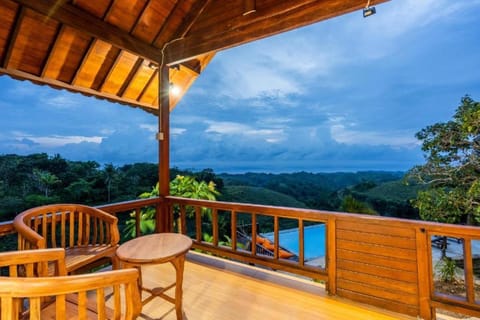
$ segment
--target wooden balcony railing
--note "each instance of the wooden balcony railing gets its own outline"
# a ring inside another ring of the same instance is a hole
[[[164,198],[152,198],[100,206],[104,210],[118,216],[120,220],[125,218],[124,214],[135,212],[138,237],[142,209],[154,206],[157,210],[157,221],[169,221],[172,225],[162,226],[163,229],[188,235],[194,240],[194,249],[226,258],[262,266],[324,281],[329,293],[357,301],[425,319],[435,319],[435,309],[442,309],[480,317],[480,299],[475,289],[478,284],[478,267],[474,263],[480,255],[480,231],[478,227],[461,226],[363,215],[279,207],[188,199],[168,196]],[[435,263],[438,259],[438,240],[445,237],[450,248],[456,248],[455,256],[449,253],[464,270],[458,283],[463,289],[453,294],[437,287]],[[295,248],[284,246],[285,231],[295,229],[297,239]],[[312,260],[307,253],[314,246],[323,249],[324,258]],[[0,224],[0,236],[11,235],[15,232],[10,222]],[[318,233],[314,244],[305,236],[311,227]],[[263,238],[271,238],[271,247],[260,243]],[[170,217],[162,217],[162,212],[168,212]],[[294,255],[286,258],[284,251]]]

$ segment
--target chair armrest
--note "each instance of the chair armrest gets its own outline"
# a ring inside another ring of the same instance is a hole
[[[44,270],[37,270],[39,275],[44,276],[48,275],[48,263],[54,263],[57,270],[57,275],[67,275],[65,260],[65,250],[62,248],[58,248],[54,249],[41,249],[17,251],[0,252],[0,268],[8,267],[11,271],[19,266],[23,266],[25,269],[25,276],[29,277],[33,276],[34,269],[27,267],[28,265],[37,266],[43,266]]]
[[[13,225],[16,230],[18,234],[18,249],[20,250],[33,249],[46,249],[46,239],[29,227],[24,220],[26,215],[20,214],[14,218]],[[28,245],[25,243],[27,241]]]
[[[125,319],[134,319],[140,314],[141,308],[141,303],[138,284],[139,273],[137,269],[127,269],[93,273],[80,275],[51,277],[26,278],[6,277],[0,277],[0,298],[2,298],[2,306],[6,307],[6,312],[15,310],[14,306],[8,304],[13,304],[17,298],[27,298],[29,301],[31,316],[40,319],[41,315],[40,304],[40,299],[44,297],[53,297],[61,305],[65,306],[65,295],[73,293],[78,293],[78,315],[86,315],[88,306],[88,299],[87,292],[96,290],[97,296],[97,304],[101,312],[105,311],[105,289],[110,287],[113,291],[114,311],[115,318],[119,319],[121,313],[124,313]],[[65,309],[58,308],[52,312],[56,313],[56,318],[65,318]],[[121,287],[124,287],[123,299],[123,303],[121,299]],[[6,316],[13,316],[5,313]]]

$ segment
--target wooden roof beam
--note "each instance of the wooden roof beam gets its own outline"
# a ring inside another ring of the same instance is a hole
[[[122,104],[140,108],[152,114],[157,115],[158,113],[157,109],[155,109],[149,104],[126,98],[104,92],[100,92],[93,89],[71,85],[67,83],[60,81],[52,79],[47,79],[25,72],[19,70],[7,69],[0,67],[0,75],[4,74],[9,75],[14,78],[24,80],[24,79],[29,80],[37,84],[46,84],[54,88],[59,89],[65,89],[74,92],[79,92],[88,96],[95,96],[101,99],[105,99]]]
[[[8,67],[13,49],[16,42],[16,39],[18,35],[20,27],[22,23],[25,12],[25,11],[22,6],[17,11],[15,19],[15,23],[12,27],[12,29],[8,37],[8,42],[7,40],[8,45],[6,48],[2,61],[0,61],[0,67],[8,68]]]
[[[166,20],[161,29],[158,33],[153,43],[163,47],[163,45],[169,41],[176,41],[175,39],[183,38],[188,32],[192,26],[198,18],[202,13],[211,0],[195,0],[194,4],[190,9],[188,14],[184,18],[182,24],[174,31],[168,32],[165,30],[167,26],[171,24],[171,20],[177,15],[181,15],[183,8],[187,1],[178,1],[168,18]]]
[[[243,19],[238,19],[233,21],[223,22],[223,25],[212,27],[212,30],[202,30],[201,35],[195,34],[172,42],[165,48],[165,63],[168,65],[176,64],[210,52],[226,49],[280,33],[298,28],[343,14],[359,10],[365,7],[365,1],[361,0],[352,0],[348,1],[304,1],[302,5],[291,6],[290,11],[285,8],[285,2],[278,2],[276,7],[270,7],[263,10],[257,6],[256,14],[248,15],[251,19],[248,23]],[[390,0],[376,0],[375,4],[388,1]]]
[[[57,0],[11,0],[17,3],[68,26],[72,27],[80,32],[86,33],[95,38],[97,38],[109,43],[121,49],[128,51],[145,59],[159,63],[162,61],[162,54],[160,49],[141,41],[127,33],[121,29],[106,22],[73,5],[66,3],[59,5]]]

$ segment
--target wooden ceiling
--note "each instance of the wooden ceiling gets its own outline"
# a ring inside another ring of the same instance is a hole
[[[199,75],[202,73],[217,51],[232,47],[364,8],[368,0],[48,0],[0,0],[0,74],[7,74],[14,77],[90,95],[141,108],[156,114],[158,109],[158,75],[159,65],[169,65],[170,82],[181,90],[178,95],[170,94],[170,110],[174,107]],[[371,0],[370,4],[375,5],[388,0]]]

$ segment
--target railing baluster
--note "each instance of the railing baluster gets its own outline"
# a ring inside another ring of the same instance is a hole
[[[298,238],[299,262],[300,266],[304,266],[305,261],[304,250],[304,223],[303,219],[299,219],[298,222],[298,231],[299,229]]]
[[[464,258],[464,271],[466,290],[467,301],[470,303],[475,303],[475,286],[473,272],[474,274],[474,269],[472,256],[472,252],[471,239],[463,238]]]
[[[279,218],[278,216],[274,216],[274,259],[277,260],[278,260],[279,256]]]
[[[237,223],[237,215],[235,210],[232,210],[231,213],[231,242],[232,250],[235,251],[237,250],[237,232],[238,228]]]
[[[188,230],[187,232],[186,214],[186,210],[185,205],[180,205],[180,219],[181,233],[183,234],[187,234]]]
[[[203,241],[202,240],[202,229],[201,212],[201,208],[197,206],[195,206],[195,212],[196,230],[196,240],[199,242]]]
[[[218,209],[214,208],[212,211],[212,223],[213,231],[212,229],[213,235],[213,244],[214,246],[218,246],[219,242],[219,235],[218,216]]]
[[[253,256],[256,256],[257,246],[257,221],[257,217],[255,213],[252,213],[251,221],[252,225],[251,236],[251,252]]]
[[[141,210],[138,206],[136,209],[135,207],[135,231],[136,237],[139,237],[141,234]]]

